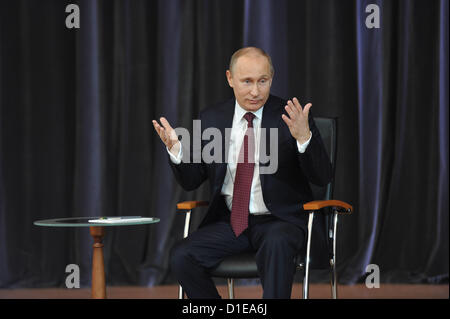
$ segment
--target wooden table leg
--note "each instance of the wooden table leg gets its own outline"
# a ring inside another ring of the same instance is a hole
[[[91,298],[96,299],[105,299],[106,297],[105,270],[104,272],[103,242],[102,242],[105,232],[104,227],[100,226],[90,226],[90,233],[94,240],[93,248],[92,271]]]

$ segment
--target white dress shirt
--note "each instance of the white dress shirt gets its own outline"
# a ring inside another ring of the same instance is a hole
[[[234,182],[236,172],[239,153],[248,124],[244,117],[247,112],[236,101],[230,137],[230,144],[229,146],[227,170],[221,192],[225,199],[228,208],[231,212],[232,205]],[[261,214],[271,214],[266,206],[263,197],[259,169],[260,133],[263,110],[264,106],[254,112],[252,112],[255,116],[253,120],[253,124],[255,140],[255,159],[254,174],[252,182],[250,197],[249,210],[250,214],[260,215]],[[177,164],[181,163],[182,155],[182,148],[181,146],[178,156],[175,156],[166,148],[173,163]],[[312,135],[310,132],[310,138],[305,143],[301,144],[297,141],[297,146],[300,153],[304,153],[311,140]]]

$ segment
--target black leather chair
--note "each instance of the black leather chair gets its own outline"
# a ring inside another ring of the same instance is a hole
[[[330,271],[332,298],[337,299],[336,254],[336,235],[338,215],[351,213],[353,209],[351,205],[341,201],[331,199],[333,195],[334,176],[337,147],[337,129],[336,118],[315,118],[315,123],[318,128],[331,161],[333,170],[333,179],[326,187],[320,187],[310,184],[316,201],[303,204],[304,211],[309,214],[307,244],[305,250],[298,255],[296,262],[297,270],[302,270],[304,275],[302,297],[308,299],[309,281],[309,268],[318,269],[328,268]],[[259,278],[254,253],[243,253],[227,257],[217,267],[210,272],[213,277],[226,278],[228,282],[228,292],[230,300],[234,298],[234,279],[245,278]],[[208,205],[208,201],[188,201],[179,203],[177,207],[179,211],[186,213],[184,233],[184,237],[189,236],[190,216],[194,208]],[[179,286],[179,298],[184,299],[183,287]],[[326,238],[318,234],[327,234]],[[317,231],[321,226],[323,231]]]

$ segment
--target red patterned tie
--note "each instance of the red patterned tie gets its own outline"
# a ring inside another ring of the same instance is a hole
[[[246,131],[239,155],[234,184],[232,204],[231,221],[231,226],[237,238],[248,226],[249,204],[251,188],[254,171],[254,147],[255,143],[253,125],[254,114],[248,111],[244,116],[248,123],[248,127]]]

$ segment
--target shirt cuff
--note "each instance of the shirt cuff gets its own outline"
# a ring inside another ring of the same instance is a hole
[[[297,141],[297,145],[298,151],[301,153],[303,153],[307,150],[306,149],[310,142],[312,137],[312,134],[310,130],[310,136],[308,140],[302,144],[300,144],[297,140],[296,143]]]
[[[182,146],[180,141],[176,142],[179,143],[180,143],[180,149],[178,155],[176,156],[171,153],[167,147],[166,148],[167,151],[170,157],[171,161],[175,164],[179,164],[181,163],[182,155]]]

